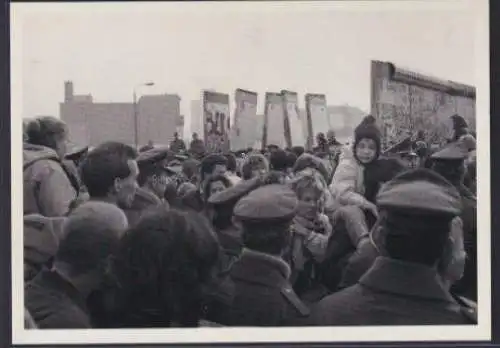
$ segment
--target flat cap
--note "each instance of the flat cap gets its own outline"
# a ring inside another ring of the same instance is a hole
[[[168,159],[172,158],[172,152],[166,147],[155,147],[139,153],[137,160],[139,166],[154,164],[156,162],[162,161]]]
[[[382,186],[380,191],[377,196],[376,201],[378,206],[385,208],[400,210],[417,211],[432,214],[441,214],[455,216],[459,215],[462,209],[461,198],[459,193],[455,187],[440,175],[428,169],[417,169],[404,172]]]
[[[460,143],[451,143],[435,153],[431,157],[431,159],[436,160],[465,160],[468,156],[468,152],[465,146]]]
[[[224,190],[214,194],[209,198],[208,203],[212,205],[223,205],[231,203],[231,202],[236,203],[240,199],[245,196],[252,191],[260,187],[262,182],[261,177],[257,177],[247,180],[243,180],[239,182],[235,185]]]
[[[165,168],[167,172],[171,173],[172,174],[178,174],[182,172],[183,168],[181,161],[177,160],[179,159],[175,159],[173,160],[168,162]]]
[[[291,220],[296,214],[298,206],[298,200],[296,195],[291,189],[284,185],[278,184],[273,184],[260,187],[252,191],[247,195],[239,200],[234,209],[234,215],[242,221],[266,222],[275,221],[282,221]]]
[[[396,153],[399,156],[407,158],[416,157],[418,157],[417,153],[411,150],[407,150],[405,151],[400,151]]]
[[[66,159],[75,159],[80,157],[84,155],[89,152],[89,147],[87,146],[81,146],[73,145],[71,146],[70,146],[65,156]]]

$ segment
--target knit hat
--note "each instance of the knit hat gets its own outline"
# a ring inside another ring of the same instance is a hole
[[[310,154],[305,153],[298,157],[293,168],[293,172],[296,174],[308,168],[316,169],[323,177],[326,182],[328,182],[330,178],[329,172],[324,163],[320,158]]]
[[[376,157],[378,157],[380,153],[381,143],[381,139],[382,135],[376,124],[376,119],[372,116],[368,114],[362,121],[354,130],[354,142],[353,146],[356,147],[360,140],[365,138],[374,140],[377,147],[377,153]]]
[[[454,186],[440,175],[428,169],[417,169],[415,170],[407,171],[397,176],[381,188],[376,200],[378,206],[393,210],[399,210],[415,212],[418,211],[430,214],[436,214],[457,216],[461,213],[462,207],[460,194]]]

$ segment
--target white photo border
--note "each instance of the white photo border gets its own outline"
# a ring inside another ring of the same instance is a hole
[[[11,3],[11,115],[12,233],[12,344],[48,345],[57,344],[98,344],[209,343],[357,342],[381,341],[476,341],[491,340],[491,258],[490,237],[491,225],[490,188],[489,89],[489,13],[487,0],[451,1],[395,1],[283,2],[258,2],[158,3]],[[477,134],[478,162],[477,174],[478,216],[478,255],[478,325],[448,326],[344,327],[225,328],[106,330],[102,329],[84,330],[24,330],[23,270],[23,234],[22,183],[21,179],[22,157],[22,100],[23,78],[22,61],[23,21],[27,16],[57,11],[62,15],[68,11],[94,11],[97,5],[101,13],[107,10],[145,12],[166,8],[170,11],[186,11],[191,6],[205,6],[207,11],[229,10],[235,8],[252,11],[264,9],[268,11],[300,11],[305,4],[313,11],[322,11],[325,7],[353,11],[393,11],[412,11],[416,9],[434,11],[453,9],[462,8],[477,15],[476,27],[472,29],[476,32],[475,50]]]

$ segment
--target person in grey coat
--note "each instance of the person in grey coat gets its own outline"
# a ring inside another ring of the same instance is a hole
[[[341,326],[358,325],[433,325],[472,324],[477,323],[473,309],[462,305],[449,292],[449,281],[440,274],[460,273],[463,269],[464,255],[460,236],[461,230],[453,228],[452,222],[461,213],[462,207],[460,196],[456,188],[438,174],[424,169],[418,169],[401,174],[384,186],[377,197],[377,204],[381,214],[380,227],[373,239],[382,256],[378,257],[372,266],[355,285],[326,297],[313,307],[311,315],[303,324],[324,326],[335,325]],[[461,247],[463,252],[457,254],[456,249]],[[458,278],[459,274],[447,278]]]
[[[24,215],[33,214],[38,214],[49,217],[65,216],[70,211],[70,207],[77,197],[78,193],[73,186],[68,175],[63,166],[62,161],[66,152],[66,145],[68,134],[66,123],[52,117],[46,116],[31,121],[26,127],[26,141],[23,145],[23,193]]]

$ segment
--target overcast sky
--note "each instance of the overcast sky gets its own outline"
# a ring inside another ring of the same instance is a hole
[[[110,4],[85,3],[43,4],[13,4],[12,33],[16,44],[22,44],[22,60],[23,118],[43,114],[59,116],[58,104],[63,98],[63,81],[73,80],[76,94],[92,93],[95,101],[132,101],[133,86],[146,81],[154,81],[156,85],[139,89],[138,93],[177,93],[182,97],[181,110],[189,118],[191,100],[199,98],[201,89],[211,89],[232,94],[237,87],[259,92],[259,112],[261,111],[265,92],[286,89],[299,92],[299,107],[304,107],[303,94],[308,93],[326,93],[328,104],[349,104],[369,111],[370,95],[370,59],[384,60],[442,78],[475,85],[474,42],[477,15],[474,10],[475,1],[448,1],[444,2],[422,1],[393,1],[386,3],[371,1],[362,3],[334,2],[285,3],[271,2],[216,3]],[[12,78],[21,78],[13,72]]]

